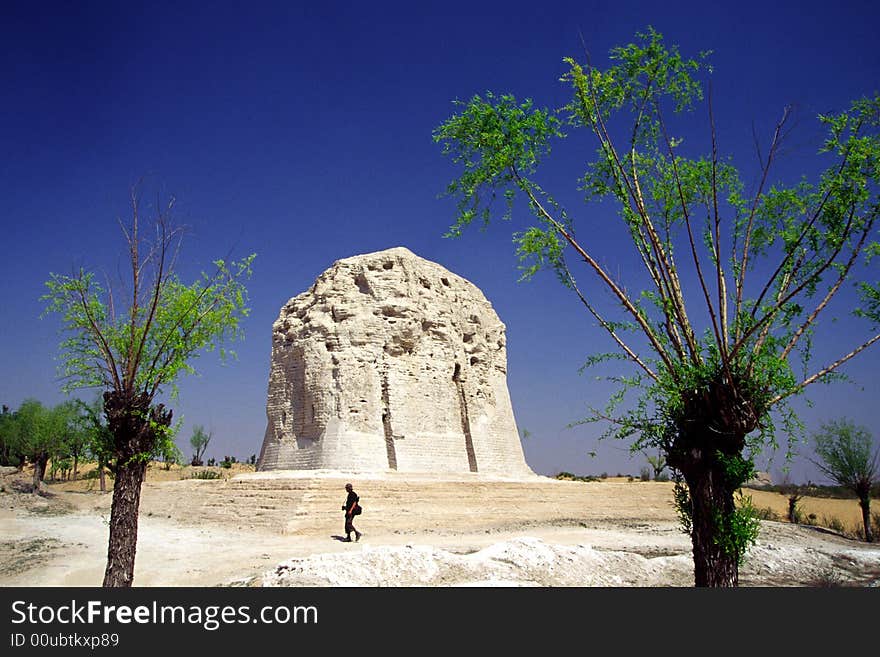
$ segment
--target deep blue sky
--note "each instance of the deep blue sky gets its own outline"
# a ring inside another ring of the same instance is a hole
[[[57,318],[40,319],[42,286],[51,272],[67,273],[82,264],[113,274],[124,259],[116,218],[126,216],[128,188],[139,178],[178,199],[177,220],[189,226],[181,272],[187,280],[217,257],[258,253],[249,287],[252,310],[236,360],[222,367],[211,354],[198,359],[199,377],[184,379],[174,412],[185,420],[179,442],[186,454],[193,424],[204,424],[215,431],[209,454],[245,458],[261,449],[273,322],[285,301],[306,289],[336,259],[401,244],[471,280],[485,292],[508,329],[509,385],[518,425],[533,435],[524,442],[527,461],[539,473],[637,473],[645,461],[620,443],[596,443],[599,427],[564,428],[607,398],[607,386],[577,371],[586,356],[609,347],[604,336],[549,273],[519,284],[510,225],[499,225],[452,240],[441,237],[455,217],[453,200],[437,198],[456,171],[431,138],[432,130],[453,112],[451,101],[489,90],[533,97],[539,105],[557,107],[565,101],[563,56],[581,56],[580,31],[596,63],[650,23],[686,54],[713,49],[715,110],[721,149],[753,176],[752,124],[765,142],[784,105],[795,104],[797,124],[779,172],[785,177],[809,171],[819,138],[815,114],[846,108],[850,100],[879,90],[880,54],[875,36],[880,10],[875,2],[586,2],[428,3],[355,2],[133,3],[5,2],[0,10],[0,142],[4,151],[0,166],[3,255],[0,264],[0,402],[16,407],[29,396],[51,404],[63,399],[56,376]],[[876,348],[847,369],[859,384],[814,390],[815,407],[803,411],[809,427],[834,417],[849,416],[880,434],[876,372],[880,351]],[[594,147],[571,138],[559,151],[575,167],[554,167],[544,186],[573,199],[578,166]],[[626,262],[625,243],[608,241],[597,245],[608,262]],[[822,480],[802,456],[793,465],[796,479]],[[572,205],[592,236],[597,209]],[[778,455],[769,469],[783,466]]]

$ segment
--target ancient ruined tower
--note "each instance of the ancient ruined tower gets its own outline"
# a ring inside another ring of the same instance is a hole
[[[506,384],[505,327],[478,287],[438,265],[417,256],[405,248],[396,248],[339,260],[319,277],[312,288],[287,302],[273,326],[273,341],[267,405],[268,422],[258,465],[259,470],[296,469],[421,472],[474,472],[519,476],[532,474],[524,459]]]

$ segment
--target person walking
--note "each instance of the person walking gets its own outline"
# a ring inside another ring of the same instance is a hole
[[[351,483],[348,483],[344,486],[347,493],[346,503],[341,507],[345,514],[345,533],[346,535],[345,542],[351,542],[351,533],[355,532],[355,541],[359,541],[362,535],[353,525],[353,517],[359,513],[358,503],[360,498],[354,491]]]

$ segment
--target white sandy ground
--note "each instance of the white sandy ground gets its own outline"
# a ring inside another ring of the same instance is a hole
[[[461,477],[452,479],[387,477],[352,473],[317,472],[240,475],[228,481],[168,481],[144,485],[135,576],[135,586],[643,586],[650,587],[691,586],[693,581],[689,538],[679,530],[665,488],[654,483],[634,485],[567,483],[537,477],[532,481]],[[0,494],[0,586],[100,586],[105,566],[110,495],[94,492],[54,492],[47,498],[23,493],[23,482],[8,474]],[[743,586],[880,585],[880,548],[809,527],[763,521],[760,536],[740,572]],[[354,479],[368,511],[355,522],[365,534],[360,542],[341,543],[343,482]],[[518,500],[514,515],[510,513],[511,499]]]

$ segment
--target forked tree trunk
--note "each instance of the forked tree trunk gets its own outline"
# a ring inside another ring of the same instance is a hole
[[[145,476],[147,464],[144,460],[126,464],[120,464],[117,468],[113,491],[107,561],[103,583],[103,587],[130,587],[133,583],[137,538],[139,508],[141,488]]]
[[[717,468],[705,467],[695,467],[684,473],[691,500],[691,532],[694,566],[694,582],[696,587],[738,587],[738,556],[727,551],[719,541],[719,519],[730,518],[735,511],[734,490],[725,485],[724,478]]]

